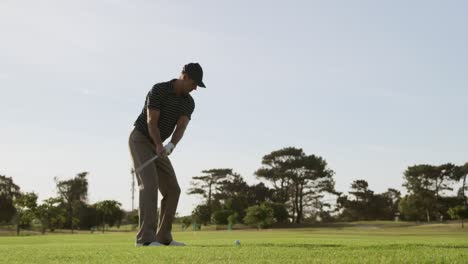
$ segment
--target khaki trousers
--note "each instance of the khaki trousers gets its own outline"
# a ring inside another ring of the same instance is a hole
[[[143,169],[140,173],[136,173],[136,176],[139,188],[139,230],[136,237],[136,243],[144,243],[156,241],[163,243],[169,243],[173,240],[171,232],[172,224],[176,211],[181,190],[178,184],[175,172],[168,157],[158,157],[155,161]],[[151,158],[155,156],[155,148],[148,138],[134,128],[129,137],[129,146],[135,169],[143,163]],[[159,225],[158,223],[157,214],[158,188],[162,195],[161,206],[159,216]]]

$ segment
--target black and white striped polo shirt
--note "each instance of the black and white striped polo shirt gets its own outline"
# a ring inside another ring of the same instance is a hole
[[[147,121],[147,109],[156,110],[160,110],[159,124],[160,134],[162,142],[169,138],[173,132],[180,116],[186,115],[190,119],[195,107],[195,103],[191,95],[178,96],[175,92],[173,83],[177,80],[175,79],[168,82],[164,82],[155,84],[152,89],[148,92],[142,112],[134,123],[135,128],[141,132],[150,139],[150,141],[154,143],[149,133]]]

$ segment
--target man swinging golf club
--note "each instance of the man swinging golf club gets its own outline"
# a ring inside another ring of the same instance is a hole
[[[202,81],[203,71],[199,63],[190,63],[184,66],[179,79],[174,79],[170,81],[155,84],[146,97],[144,108],[134,124],[134,128],[129,136],[129,145],[139,187],[139,228],[136,238],[136,246],[184,246],[185,244],[174,240],[171,233],[172,225],[181,191],[174,170],[168,157],[181,139],[190,120],[195,107],[195,103],[190,93],[198,87],[206,87]],[[161,205],[158,222],[157,217],[157,206],[158,188],[162,195]],[[162,143],[172,135],[171,140],[164,147]],[[152,162],[146,162],[152,159]]]

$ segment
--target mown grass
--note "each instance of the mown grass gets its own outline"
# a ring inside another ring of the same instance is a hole
[[[0,237],[0,262],[5,263],[468,263],[468,229],[462,229],[457,225],[396,225],[383,222],[361,222],[347,225],[338,225],[327,227],[307,227],[290,229],[215,231],[205,231],[197,232],[189,231],[181,232],[175,227],[174,238],[187,243],[187,247],[153,247],[135,248],[134,243],[134,232],[102,233],[57,234],[12,237]],[[240,246],[233,244],[237,238],[242,242]]]

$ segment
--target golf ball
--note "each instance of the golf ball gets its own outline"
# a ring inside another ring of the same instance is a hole
[[[240,245],[240,240],[236,240],[233,242],[237,245]]]

